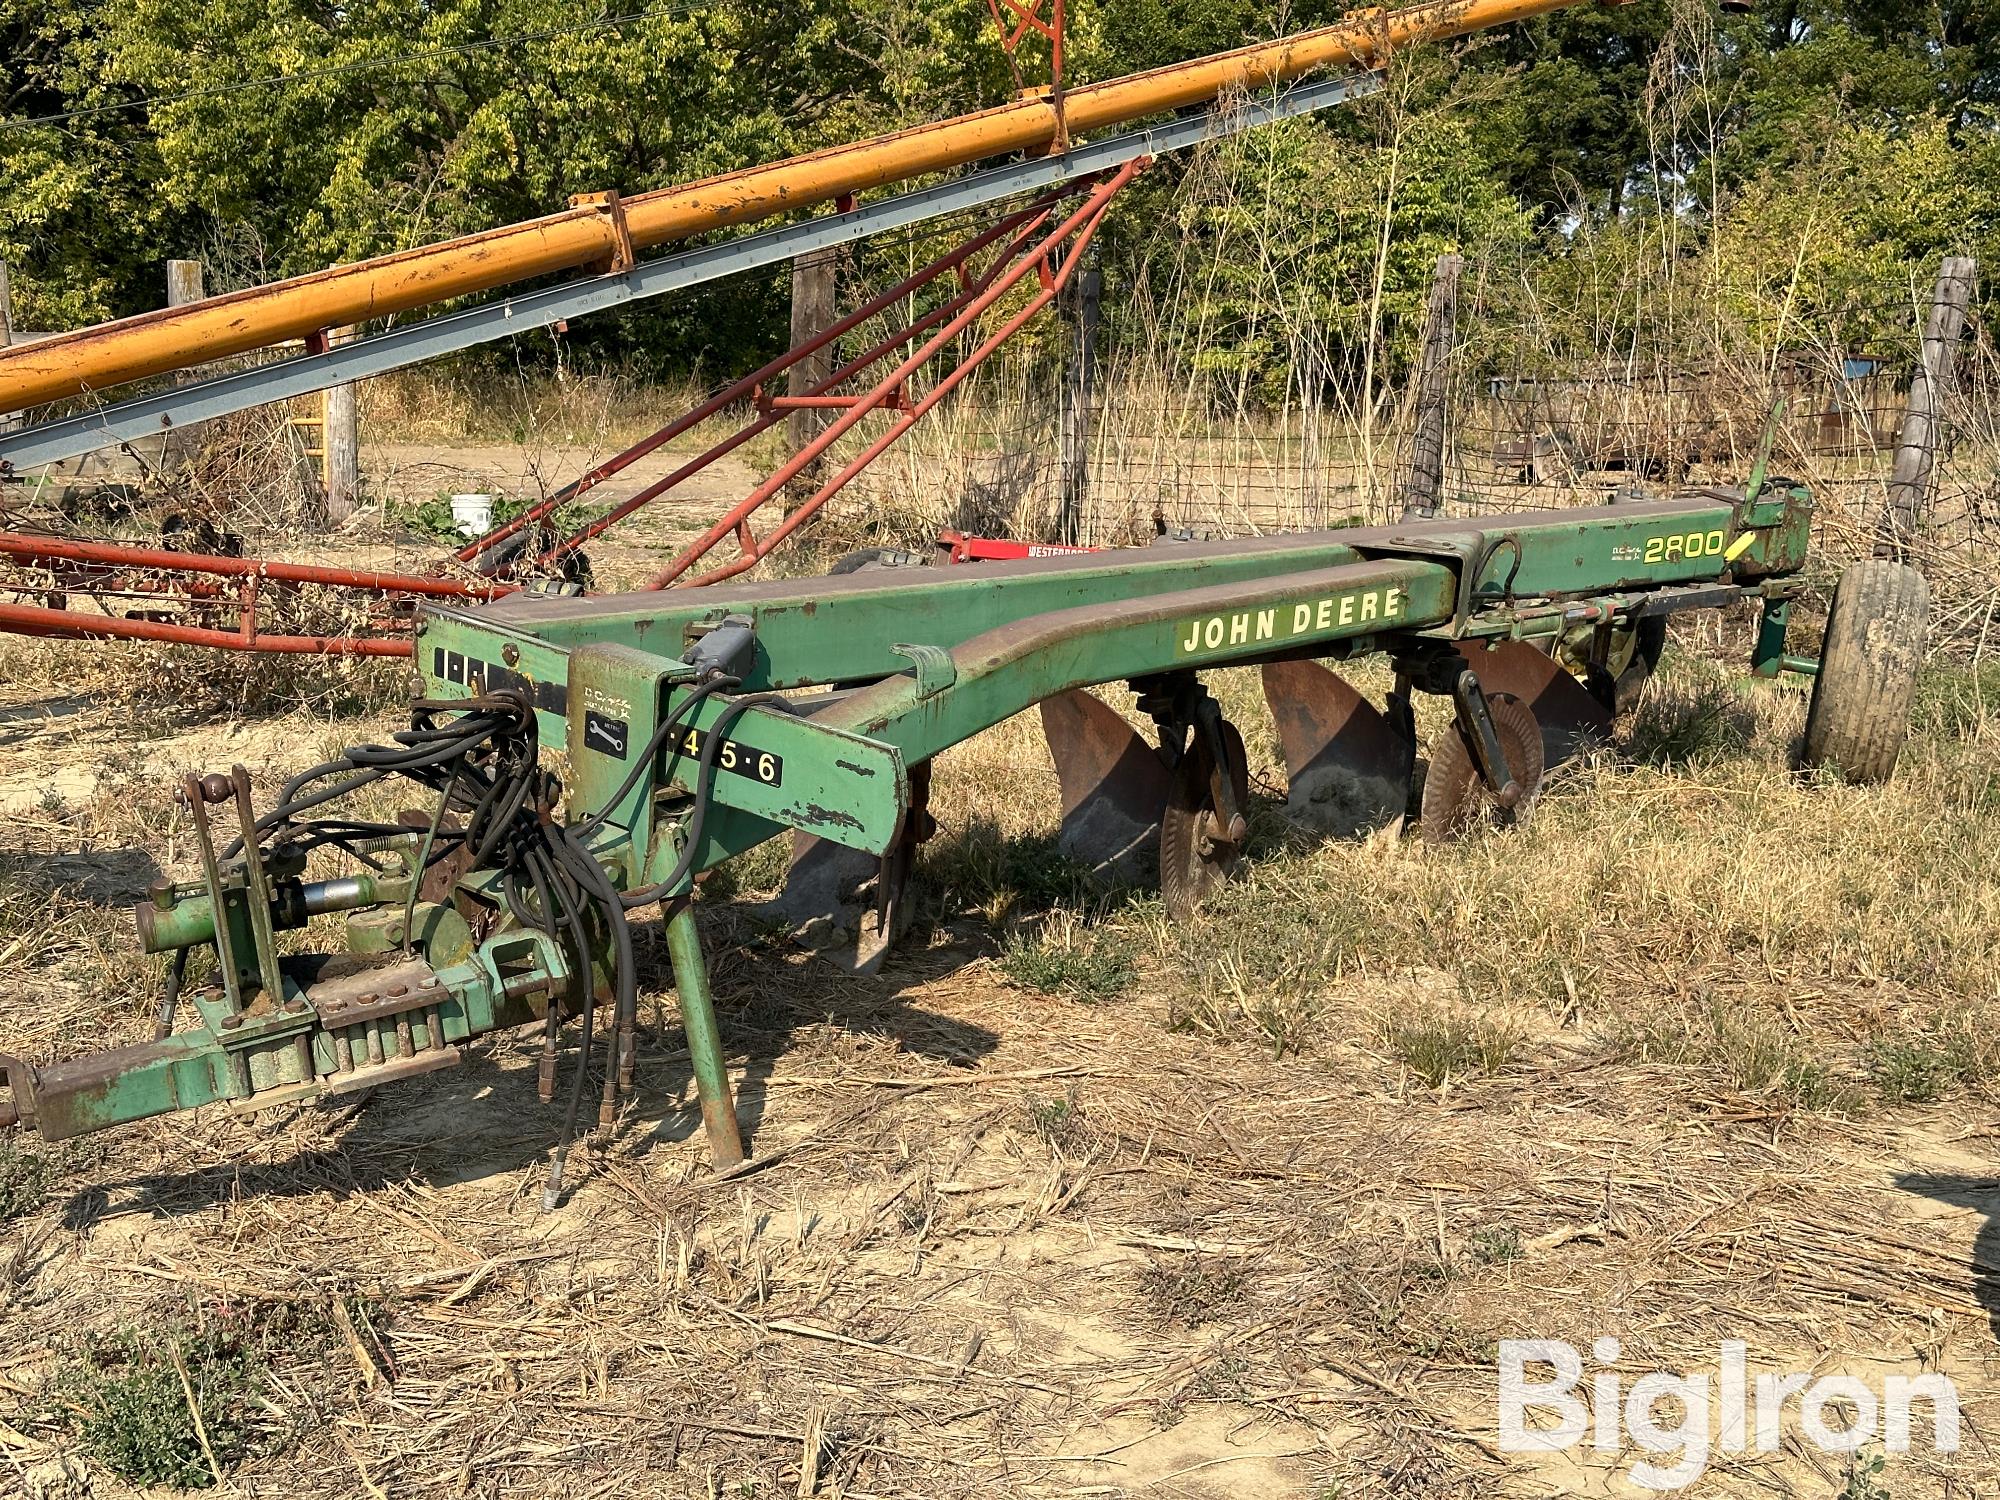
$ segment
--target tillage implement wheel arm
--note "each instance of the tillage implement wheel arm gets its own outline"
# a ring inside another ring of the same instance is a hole
[[[1608,728],[1611,710],[1559,657],[1579,640],[1602,682],[1614,640],[1674,611],[1757,600],[1766,614],[1755,669],[1811,666],[1784,653],[1784,608],[1800,589],[1811,502],[1790,490],[1195,544],[1174,544],[954,568],[899,568],[663,594],[584,598],[514,596],[479,609],[435,608],[418,636],[423,693],[396,745],[357,748],[288,782],[275,809],[256,816],[243,774],[191,784],[202,877],[157,887],[139,915],[145,949],[174,955],[194,1023],[153,1042],[40,1068],[7,1062],[13,1115],[53,1138],[211,1102],[245,1110],[354,1090],[456,1063],[467,1040],[511,1027],[540,1027],[542,1097],[565,1102],[548,1197],[557,1198],[593,1051],[601,1052],[599,1122],[610,1124],[633,1077],[637,988],[632,923],[657,908],[665,930],[703,1121],[718,1166],[744,1158],[691,901],[697,875],[775,836],[798,840],[795,875],[824,878],[832,855],[873,867],[872,912],[849,925],[854,968],[876,965],[902,925],[914,848],[934,830],[924,795],[936,755],[1038,704],[1064,788],[1064,845],[1101,869],[1154,860],[1171,912],[1183,918],[1244,853],[1251,807],[1242,737],[1201,681],[1212,668],[1261,666],[1297,793],[1347,832],[1407,815],[1417,751],[1412,693],[1447,695],[1454,720],[1432,753],[1421,815],[1430,838],[1525,817],[1546,766]],[[278,952],[276,933],[344,912],[341,952],[308,958]],[[1380,709],[1324,665],[1373,654],[1388,658],[1396,687]],[[393,777],[427,794],[394,823],[347,805]],[[1153,731],[1150,740],[1085,689],[1130,684]],[[566,1093],[556,1077],[566,1028],[579,1037]],[[541,763],[543,748],[567,751],[566,786]],[[335,849],[361,868],[313,877]]]

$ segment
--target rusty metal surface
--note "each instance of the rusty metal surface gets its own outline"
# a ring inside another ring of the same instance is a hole
[[[321,1024],[329,1029],[351,1027],[385,1017],[391,1017],[440,1003],[448,992],[429,965],[416,958],[333,976],[309,987],[305,995],[318,1014]]]
[[[1559,765],[1593,744],[1608,743],[1613,730],[1613,715],[1574,675],[1548,653],[1524,642],[1510,641],[1488,648],[1468,643],[1459,648],[1487,695],[1506,693],[1522,701],[1541,728],[1542,758],[1547,766]]]
[[[445,1046],[437,1049],[428,1049],[410,1057],[387,1061],[328,1076],[320,1080],[319,1087],[325,1094],[336,1094],[367,1089],[414,1076],[455,1066],[461,1061],[461,1049],[456,1046]]]
[[[1062,804],[1058,848],[1102,879],[1132,883],[1149,877],[1156,867],[1159,824],[1171,787],[1171,775],[1158,753],[1122,716],[1093,694],[1078,689],[1042,701],[1038,710],[1058,778]]]
[[[1413,762],[1413,745],[1394,731],[1386,717],[1340,675],[1315,661],[1270,663],[1261,668],[1264,691],[1284,749],[1288,778],[1287,813],[1334,836],[1353,836],[1391,823],[1403,815],[1408,803]]]
[[[1160,892],[1168,913],[1178,921],[1191,918],[1215,886],[1235,872],[1244,846],[1244,827],[1239,818],[1233,828],[1224,828],[1223,808],[1246,804],[1248,789],[1247,758],[1240,732],[1224,720],[1219,726],[1223,752],[1219,760],[1198,728],[1192,736],[1190,748],[1172,774],[1169,795],[1162,814],[1159,857]]]
[[[1458,722],[1450,723],[1433,744],[1422,799],[1420,825],[1423,838],[1430,843],[1449,843],[1463,837],[1483,822],[1502,827],[1525,822],[1532,811],[1545,770],[1540,729],[1525,705],[1513,696],[1497,693],[1489,697],[1488,710],[1510,773],[1522,791],[1514,806],[1504,808],[1481,776],[1476,756]]]

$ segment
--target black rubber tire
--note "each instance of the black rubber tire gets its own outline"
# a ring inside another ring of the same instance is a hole
[[[1802,761],[1808,767],[1828,767],[1854,783],[1882,783],[1892,775],[1907,735],[1910,707],[1926,648],[1929,607],[1928,585],[1916,568],[1888,559],[1868,559],[1850,565],[1836,584],[1807,715]]]
[[[921,566],[925,559],[905,549],[883,546],[871,546],[855,550],[837,559],[828,570],[828,576],[838,576],[893,567]]]

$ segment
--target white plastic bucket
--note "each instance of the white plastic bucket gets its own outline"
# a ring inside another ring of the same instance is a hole
[[[453,524],[458,531],[469,538],[482,535],[491,528],[493,496],[487,493],[461,493],[450,495],[450,505]]]

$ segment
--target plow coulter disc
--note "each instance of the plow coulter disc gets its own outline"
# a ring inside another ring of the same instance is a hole
[[[1524,642],[1508,641],[1487,649],[1469,643],[1459,647],[1487,696],[1508,695],[1519,700],[1541,729],[1541,766],[1555,766],[1576,755],[1589,744],[1610,742],[1614,718],[1609,709],[1554,657]]]
[[[1168,799],[1172,777],[1155,750],[1115,710],[1091,694],[1077,689],[1043,701],[1038,707],[1063,797],[1058,849],[1102,878],[1120,883],[1135,883],[1149,876],[1163,809]]]
[[[1433,747],[1421,803],[1421,832],[1427,843],[1455,842],[1483,822],[1496,827],[1512,826],[1527,821],[1544,775],[1543,734],[1534,716],[1522,702],[1509,694],[1495,693],[1488,697],[1488,710],[1509,770],[1523,790],[1514,808],[1502,807],[1482,777],[1474,750],[1456,720],[1444,730]]]
[[[1174,772],[1160,831],[1160,891],[1170,916],[1184,920],[1196,911],[1211,889],[1233,872],[1242,850],[1242,838],[1230,838],[1216,810],[1232,800],[1236,807],[1247,807],[1248,785],[1247,759],[1240,733],[1226,721],[1222,726],[1227,765],[1217,766],[1200,732]],[[1225,777],[1232,796],[1225,796]]]
[[[1267,664],[1261,669],[1264,690],[1284,749],[1289,785],[1286,808],[1289,815],[1332,836],[1354,836],[1392,823],[1407,811],[1413,767],[1413,745],[1395,732],[1384,715],[1338,674],[1313,660]]]

